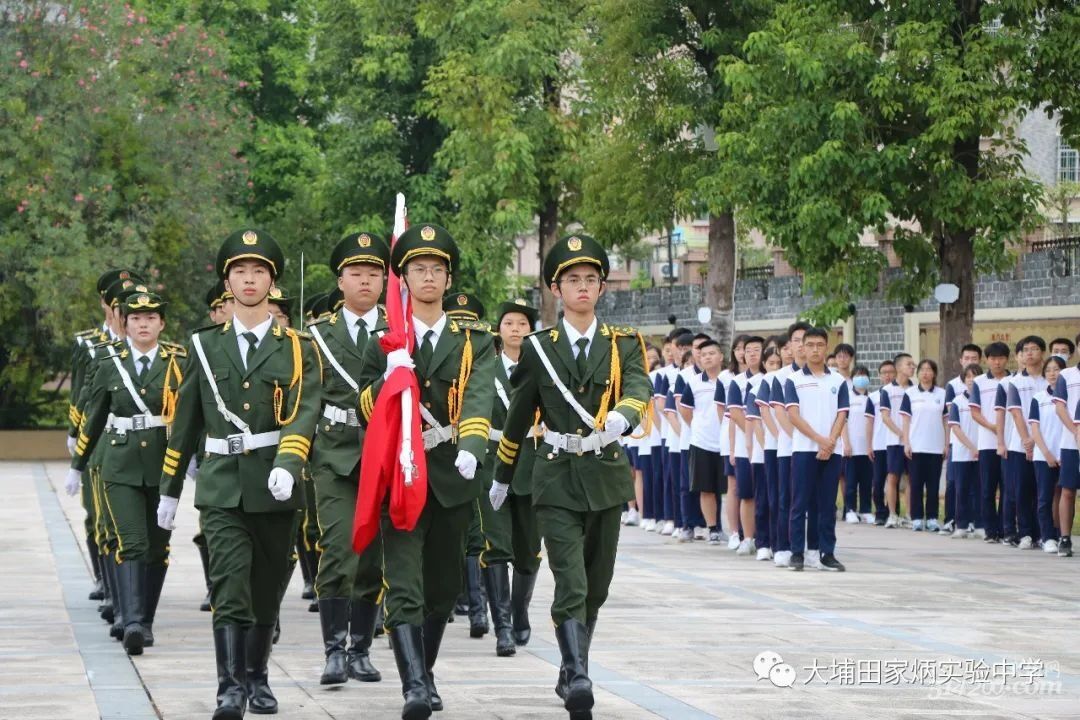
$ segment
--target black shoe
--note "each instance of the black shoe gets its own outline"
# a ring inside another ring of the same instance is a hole
[[[877,526],[884,526],[886,522],[886,519],[880,518],[875,518],[874,525]]]
[[[432,713],[424,654],[423,629],[418,626],[404,625],[390,628],[389,632],[392,642],[395,659],[402,685],[404,704],[401,715],[403,720],[426,720]]]
[[[212,608],[211,601],[211,594],[212,584],[210,578],[208,549],[204,541],[203,543],[196,543],[198,548],[203,570],[206,589],[206,594],[205,598],[200,605],[200,611],[210,612]]]
[[[315,600],[315,593],[314,589],[313,584],[309,583],[305,583],[301,594],[301,598],[307,600]]]
[[[1003,540],[1002,544],[1006,544],[1014,548],[1019,548],[1019,539],[1015,536],[1009,536]]]
[[[380,602],[376,607],[376,615],[374,627],[374,637],[378,638],[386,634],[384,623],[385,623],[385,618],[383,605]],[[452,615],[450,621],[452,623]]]
[[[273,645],[272,640],[274,625],[253,625],[246,633],[246,683],[248,698],[248,710],[253,714],[276,714],[278,710],[278,703],[268,684],[268,665]]]
[[[143,624],[146,602],[146,563],[141,560],[127,560],[117,566],[118,591],[117,595],[121,605],[122,631],[121,637],[124,648],[128,655],[142,655],[145,641],[145,630]]]
[[[984,538],[984,542],[990,544],[995,544],[1000,542],[1000,538],[993,536],[988,535]]]
[[[104,599],[105,594],[101,576],[100,554],[96,541],[92,536],[86,536],[86,545],[94,580],[94,587],[88,595],[88,600],[93,600],[100,601]]]
[[[592,684],[588,676],[588,658],[590,643],[590,638],[587,625],[572,619],[563,622],[555,629],[562,661],[563,692],[564,708],[570,713],[572,718],[588,717],[582,713],[590,713],[594,703]]]
[[[105,600],[99,609],[100,616],[107,624],[111,625],[115,623],[118,612],[118,603],[116,599],[118,585],[115,571],[116,565],[114,557],[110,554],[102,557],[102,575],[104,582],[106,594]]]
[[[511,592],[511,608],[513,635],[515,643],[520,646],[527,645],[531,637],[531,627],[529,619],[528,610],[532,597],[537,577],[536,573],[528,575],[519,572],[515,569],[513,576],[513,580]]]
[[[845,572],[845,567],[841,562],[837,560],[834,554],[828,553],[830,554],[822,554],[820,561],[823,570],[842,572]]]
[[[325,598],[318,600],[319,610],[326,661],[320,680],[320,685],[337,685],[345,683],[348,678],[346,658],[346,642],[348,633],[349,603],[348,598]]]
[[[213,629],[218,680],[217,705],[212,720],[242,720],[247,706],[246,671],[246,632],[241,626],[232,625]]]
[[[509,569],[506,563],[492,563],[482,570],[496,636],[496,654],[500,657],[506,657],[516,654],[516,644],[514,640],[512,628],[511,613]]]
[[[154,643],[153,627],[168,567],[166,562],[148,563],[146,570],[146,601],[144,609],[143,624],[145,631],[145,640],[144,647],[153,647]]]
[[[468,584],[463,575],[463,589],[457,598],[452,615],[457,616],[468,616],[469,612],[469,604],[468,595],[464,588]],[[452,618],[449,622],[453,622]]]
[[[486,605],[481,577],[481,570],[478,556],[466,556],[466,590],[469,604],[470,638],[482,638],[489,630]]]
[[[789,569],[796,571],[803,571],[804,567],[804,553],[793,553],[791,557]]]
[[[275,623],[275,627],[273,636],[272,640],[272,644],[276,645],[279,641],[281,633],[280,613]]]
[[[446,620],[433,615],[426,617],[423,626],[423,645],[425,669],[425,675],[430,702],[430,706],[433,711],[443,711],[443,703],[434,682],[433,668],[438,656],[446,625]]]
[[[1071,536],[1061,537],[1058,543],[1058,548],[1057,555],[1060,557],[1072,557],[1072,549]]]
[[[309,603],[308,610],[309,612],[316,613],[320,611],[319,604],[317,600],[313,600]]]
[[[349,631],[350,645],[346,655],[348,677],[363,682],[376,682],[381,681],[381,674],[372,664],[370,658],[370,649],[374,635],[375,621],[377,613],[376,606],[373,602],[358,600],[351,602],[349,622]]]

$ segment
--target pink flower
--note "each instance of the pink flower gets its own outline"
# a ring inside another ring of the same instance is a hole
[[[28,62],[24,59],[19,62],[19,67],[22,69],[26,69],[28,66]]]
[[[80,203],[84,201],[84,196],[80,193],[79,193],[74,196],[74,201],[78,203]]]

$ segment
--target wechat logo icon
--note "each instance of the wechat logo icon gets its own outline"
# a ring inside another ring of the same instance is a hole
[[[773,651],[763,651],[756,656],[753,662],[753,669],[759,681],[766,679],[770,680],[775,687],[792,687],[796,678],[795,669],[789,664],[785,663],[780,655]]]

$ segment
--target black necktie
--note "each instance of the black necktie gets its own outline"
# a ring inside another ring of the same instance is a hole
[[[517,366],[517,365],[518,364],[514,363],[509,366],[507,373],[508,377],[511,377],[513,373]]]
[[[242,335],[248,343],[248,347],[245,358],[245,366],[250,367],[251,362],[256,350],[256,344],[258,339],[255,333],[249,331],[242,333]]]
[[[369,336],[366,324],[361,318],[356,323],[357,331],[355,339],[356,345],[359,349],[363,349]]]
[[[589,339],[585,337],[581,337],[574,343],[578,348],[576,363],[579,379],[584,379],[587,371],[587,363],[586,348],[589,343]]]
[[[432,338],[434,334],[434,330],[427,330],[424,335],[419,354],[425,370],[428,370],[433,354],[433,350],[434,350]]]
[[[147,356],[143,356],[139,358],[138,377],[143,377],[150,363],[150,358]]]

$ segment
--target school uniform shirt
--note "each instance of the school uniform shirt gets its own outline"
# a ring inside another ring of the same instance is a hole
[[[867,394],[854,393],[849,382],[849,392],[848,431],[851,447],[851,457],[866,456],[869,450],[866,431],[868,424],[873,425],[875,418],[875,407],[871,397]]]
[[[945,399],[946,405],[950,405],[957,395],[965,394],[967,390],[965,382],[961,376],[957,376],[948,381],[945,386]]]
[[[727,414],[729,418],[733,407],[741,409],[745,412],[746,408],[746,394],[752,383],[760,381],[761,374],[751,374],[750,369],[736,375],[731,381],[727,389]],[[737,458],[749,458],[744,431],[735,424],[734,435],[735,446],[732,450],[732,454]]]
[[[817,434],[829,436],[837,417],[848,412],[849,402],[846,382],[840,374],[827,368],[822,376],[817,376],[807,367],[790,375],[786,382],[784,393],[785,407],[798,409],[800,415]],[[792,452],[810,452],[817,453],[820,449],[815,441],[796,429],[792,438]],[[832,453],[839,454],[839,446]]]
[[[1056,462],[1060,461],[1061,455],[1060,450],[1064,433],[1062,424],[1057,414],[1052,393],[1047,390],[1036,392],[1030,401],[1028,418],[1029,424],[1033,427],[1037,425],[1047,447]],[[1033,461],[1047,462],[1047,458],[1042,452],[1037,442],[1033,450]]]
[[[971,415],[971,402],[965,387],[962,393],[954,395],[948,407],[949,426],[958,427],[971,442],[976,442],[978,426]],[[961,443],[956,434],[952,433],[950,437],[950,459],[954,462],[977,462],[978,458],[976,454]]]
[[[1015,374],[1009,374],[1001,380],[995,391],[995,396],[993,406],[994,412],[1001,410],[1005,411],[1003,420],[1004,426],[1003,431],[1004,441],[1007,449],[1012,449],[1017,435],[1013,418],[1007,411],[1008,397],[1008,392]]]
[[[695,375],[700,375],[702,371],[692,365],[682,369],[676,382],[675,393],[676,400],[681,397],[686,387]],[[689,428],[684,422],[680,438],[679,450],[684,452],[689,450],[691,443],[694,418],[692,418]]]
[[[944,419],[947,413],[944,388],[934,386],[928,390],[913,384],[902,396],[899,414],[910,418],[909,439],[912,453],[926,453],[943,455],[945,444]]]
[[[976,377],[970,392],[970,404],[977,406],[984,419],[992,423],[995,422],[995,402],[997,395],[997,388],[1002,383],[989,372]],[[997,450],[997,438],[995,433],[979,424],[976,442],[979,451],[988,450]]]
[[[776,370],[765,375],[759,384],[754,395],[755,405],[757,409],[756,417],[760,419],[761,415],[760,408],[771,406],[772,387]],[[778,437],[771,433],[767,425],[763,425],[765,440],[764,450],[778,450]],[[782,432],[779,427],[779,423],[775,423],[779,432]]]
[[[882,415],[879,410],[880,404],[880,390],[867,395],[869,399],[868,404],[873,406],[874,410],[874,427],[872,439],[872,449],[876,452],[885,452],[887,449],[887,444],[889,431],[883,420]]]
[[[716,388],[716,395],[714,396],[715,408],[722,412],[722,415],[718,414],[720,421],[720,452],[722,457],[726,458],[730,456],[730,441],[728,432],[730,424],[730,419],[726,411],[726,402],[727,388],[734,376],[730,370],[725,369],[718,375]]]
[[[785,366],[775,371],[770,392],[770,405],[775,408],[783,409],[785,405],[785,397],[786,383],[793,373],[800,371],[799,367],[794,361],[791,365]],[[792,437],[778,424],[777,454],[778,458],[790,458],[792,453]]]
[[[690,445],[711,452],[720,452],[720,416],[716,410],[715,397],[717,381],[708,377],[706,372],[693,376],[685,386],[680,402],[682,407],[690,408],[693,413],[693,421],[691,425]]]
[[[878,410],[890,410],[890,418],[897,427],[902,427],[897,414],[901,406],[903,397],[907,390],[915,385],[902,386],[894,381],[880,388]],[[886,447],[904,444],[900,436],[885,426],[883,430]]]
[[[1007,439],[1007,449],[1011,452],[1025,452],[1020,434],[1016,429],[1011,410],[1015,408],[1021,410],[1021,417],[1024,417],[1024,412],[1030,409],[1032,400],[1036,394],[1047,389],[1047,381],[1041,376],[1033,376],[1024,369],[1011,377],[1006,390],[1005,382],[999,386],[997,400],[999,400],[1002,393],[1006,393],[1006,413],[1012,426],[1012,436]]]
[[[1070,367],[1061,371],[1053,392],[1053,402],[1065,404],[1069,418],[1076,418],[1077,410],[1080,399],[1080,367]],[[1065,427],[1063,431],[1060,446],[1062,450],[1077,450],[1074,428]]]
[[[765,460],[764,454],[765,446],[757,441],[756,432],[756,426],[760,425],[767,439],[768,431],[761,419],[758,401],[753,386],[748,386],[748,391],[746,397],[745,411],[751,438],[752,446],[750,454],[750,463],[755,464],[764,464]],[[762,386],[759,381],[758,387]]]
[[[669,365],[658,369],[656,377],[654,381],[654,397],[663,401],[662,406],[664,409],[658,418],[662,440],[670,450],[673,445],[674,430],[666,420],[664,416],[666,413],[666,399],[671,381],[672,371],[676,367],[673,365]]]

